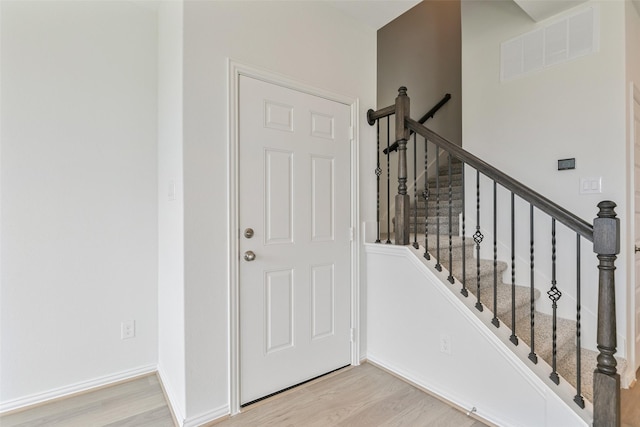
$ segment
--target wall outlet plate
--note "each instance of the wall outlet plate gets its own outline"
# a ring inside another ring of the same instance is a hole
[[[135,321],[133,320],[129,320],[127,321],[123,321],[121,324],[121,339],[130,339],[135,337]]]

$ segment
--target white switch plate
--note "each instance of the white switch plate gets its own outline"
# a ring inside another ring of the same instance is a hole
[[[583,178],[580,178],[580,194],[591,194],[602,193],[602,177],[587,177]]]

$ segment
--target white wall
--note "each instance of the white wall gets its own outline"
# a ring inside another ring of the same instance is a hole
[[[446,281],[446,274],[435,271],[435,259],[427,262],[410,248],[371,244],[367,246],[368,274],[368,355],[369,359],[466,410],[476,407],[477,415],[498,426],[590,426],[590,417],[587,411],[582,411],[582,419],[570,408],[572,395],[564,383],[552,391],[549,387],[548,370],[539,366],[542,380],[522,360],[527,360],[527,350],[521,348],[519,359],[507,347],[508,333],[504,328],[499,329],[500,340],[490,328],[491,314],[487,311],[480,313],[472,307],[473,299],[460,296],[458,283],[452,288]],[[444,335],[449,343],[449,353],[440,351],[440,343]],[[556,393],[560,389],[566,398],[563,402]]]
[[[374,169],[373,152],[368,145],[372,140],[373,131],[364,120],[366,110],[375,105],[375,30],[362,25],[320,2],[248,2],[226,1],[206,2],[186,1],[184,11],[184,185],[186,374],[187,418],[210,417],[228,411],[228,346],[229,236],[236,232],[227,229],[229,208],[227,198],[229,168],[227,164],[228,129],[228,57],[247,65],[263,68],[309,85],[356,98],[360,100],[359,129],[361,144],[361,220],[375,219],[375,189],[370,178]]]
[[[0,399],[2,410],[130,374],[153,369],[157,361],[157,263],[156,70],[157,34],[155,10],[128,2],[2,1],[2,68],[1,249],[1,372]],[[136,338],[120,340],[120,325],[123,320],[136,320]]]
[[[596,6],[600,17],[600,51],[512,81],[500,82],[500,43],[545,24],[547,21],[536,24],[513,2],[462,1],[462,35],[463,147],[591,223],[597,212],[597,203],[602,200],[614,200],[618,205],[617,211],[622,220],[622,252],[617,261],[618,354],[625,355],[626,317],[626,271],[627,243],[625,214],[627,209],[626,152],[626,114],[624,1],[593,1],[579,7]],[[583,249],[583,307],[585,314],[597,312],[597,287],[595,271],[596,260],[588,246]],[[579,178],[602,176],[602,194],[579,195]],[[570,261],[571,269],[575,269],[571,252],[575,245],[575,237],[562,235],[564,246],[558,248],[558,256]],[[544,241],[537,239],[536,260],[550,263],[550,233]],[[557,171],[557,159],[576,157],[576,169],[571,171]],[[570,280],[558,280],[558,286],[570,302],[574,285]],[[594,324],[585,315],[583,337],[586,342],[595,336]],[[548,279],[542,286],[545,291],[551,286]],[[468,193],[469,201],[475,203],[475,195]],[[509,230],[503,230],[498,236],[509,236]],[[509,212],[504,203],[501,209]],[[519,240],[525,243],[528,236]]]
[[[183,168],[182,146],[183,96],[183,4],[178,1],[164,1],[159,4],[158,15],[159,78],[158,93],[158,241],[159,248],[158,261],[158,370],[177,418],[184,419],[186,403],[185,380],[185,323],[184,294],[184,251],[183,190],[182,186]]]

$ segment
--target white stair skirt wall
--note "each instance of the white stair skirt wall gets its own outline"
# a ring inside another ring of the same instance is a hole
[[[535,427],[546,426],[584,426],[592,424],[590,405],[578,415],[571,407],[571,391],[564,381],[558,387],[565,401],[542,380],[516,355],[503,344],[509,338],[495,335],[488,327],[491,317],[488,309],[478,315],[473,312],[474,297],[458,297],[458,287],[453,292],[445,282],[448,272],[439,273],[433,267],[435,261],[426,261],[409,247],[366,243],[367,263],[367,353],[368,359],[463,408],[476,408],[479,417],[501,426]]]

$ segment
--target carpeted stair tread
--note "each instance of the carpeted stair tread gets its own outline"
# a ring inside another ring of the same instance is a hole
[[[583,397],[591,402],[593,398],[593,373],[596,368],[598,352],[582,348],[581,351],[581,389]],[[575,388],[577,387],[577,372],[576,368],[577,364],[577,356],[575,350],[558,361],[558,371],[564,380],[565,380]],[[617,364],[617,372],[623,372],[626,370],[627,360],[616,357]]]
[[[431,199],[426,203],[425,202],[424,198],[418,197],[417,201],[415,204],[412,202],[411,208],[417,205],[418,209],[424,209],[425,203],[429,207],[430,211],[430,217],[431,215],[431,208],[435,211],[437,203],[436,203],[435,199]],[[452,209],[455,209],[460,214],[462,207],[461,193],[459,193],[459,197],[452,200]],[[440,211],[446,207],[448,211],[448,197],[446,201],[440,200]]]

